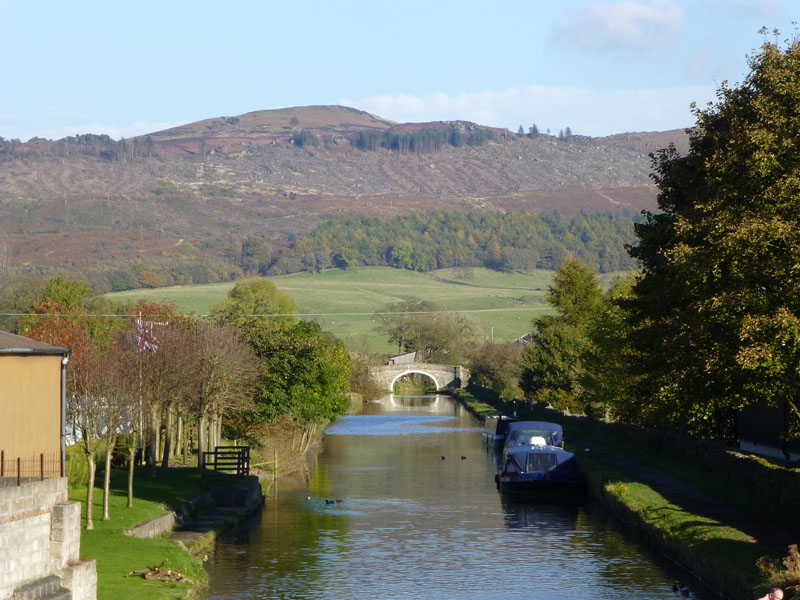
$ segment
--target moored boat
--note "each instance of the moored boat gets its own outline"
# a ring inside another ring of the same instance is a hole
[[[504,443],[509,424],[520,420],[516,417],[511,417],[504,415],[491,415],[485,418],[482,433],[484,442],[488,445],[495,445],[499,446],[498,451]]]
[[[540,421],[517,421],[508,424],[508,431],[495,479],[500,492],[508,495],[542,499],[547,499],[575,495],[583,489],[583,483],[578,472],[575,455],[563,448],[563,431],[559,424]]]

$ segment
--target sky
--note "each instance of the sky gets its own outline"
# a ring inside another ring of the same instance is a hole
[[[795,36],[800,0],[554,0],[250,1],[207,2],[203,0],[71,1],[0,0],[0,33],[4,58],[0,64],[0,136],[8,139],[59,138],[80,133],[106,133],[117,140],[203,119],[292,106],[338,104],[354,107],[397,122],[464,120],[515,130],[535,123],[541,131],[570,128],[574,134],[599,136],[630,131],[656,131],[688,127],[695,122],[689,105],[710,103],[722,82],[741,83],[748,73],[747,59],[766,41],[782,44]]]

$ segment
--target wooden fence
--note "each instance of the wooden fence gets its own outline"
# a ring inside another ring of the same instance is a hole
[[[203,464],[204,468],[213,466],[214,471],[231,471],[240,476],[244,476],[249,475],[250,463],[250,446],[216,446],[213,452],[203,452]]]

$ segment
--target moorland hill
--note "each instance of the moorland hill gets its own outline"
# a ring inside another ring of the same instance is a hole
[[[671,143],[684,152],[689,142],[684,131],[621,134],[607,137],[525,135],[464,121],[399,124],[355,109],[338,106],[311,106],[272,110],[208,119],[130,139],[112,140],[106,136],[78,135],[59,140],[0,141],[0,236],[0,268],[49,273],[59,270],[92,272],[135,261],[160,260],[178,255],[223,261],[234,240],[254,235],[269,242],[276,253],[288,244],[288,237],[345,214],[390,217],[431,210],[499,210],[558,211],[567,217],[581,211],[638,211],[655,208],[655,189],[650,181],[650,153]]]

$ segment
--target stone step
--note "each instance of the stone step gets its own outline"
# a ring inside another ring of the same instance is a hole
[[[51,575],[24,585],[16,589],[13,596],[13,600],[71,600],[72,596],[71,591],[61,587],[61,581],[59,576]]]

